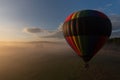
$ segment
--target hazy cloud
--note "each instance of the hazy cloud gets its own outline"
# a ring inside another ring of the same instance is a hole
[[[110,7],[114,4],[110,3],[105,5],[107,6],[105,7]]]
[[[26,33],[34,34],[35,35],[40,38],[63,38],[62,29],[62,22],[57,29],[52,31],[51,30],[47,30],[35,27],[33,28],[24,28],[24,30],[22,30]]]
[[[120,37],[120,15],[113,15],[109,16],[109,17],[112,23],[112,31],[113,29],[111,37]]]
[[[42,37],[45,38],[63,38],[63,34],[62,31],[55,31],[50,34]]]
[[[23,31],[27,33],[33,33],[31,34],[36,33],[40,33],[45,31],[45,30],[35,27],[31,28],[24,28],[24,30]]]
[[[109,16],[109,17],[112,23],[113,29],[113,30],[118,29],[120,29],[120,15],[113,15]]]
[[[63,23],[61,23],[57,29],[57,31],[62,31],[62,29]]]
[[[109,11],[109,13],[112,13],[112,9],[110,8],[114,5],[111,3],[109,3],[105,5],[96,9],[96,10],[105,11]]]

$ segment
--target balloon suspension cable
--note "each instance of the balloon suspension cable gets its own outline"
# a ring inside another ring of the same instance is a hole
[[[89,68],[89,63],[85,63],[84,67],[87,69]]]

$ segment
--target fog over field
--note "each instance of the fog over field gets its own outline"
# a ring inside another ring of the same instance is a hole
[[[120,52],[120,45],[112,44],[106,44],[90,62],[90,66],[88,70],[84,68],[84,63],[81,58],[77,56],[73,50],[69,47],[67,43],[63,42],[49,42],[45,41],[47,42],[10,42],[12,43],[2,42],[0,44],[0,80],[120,80]]]

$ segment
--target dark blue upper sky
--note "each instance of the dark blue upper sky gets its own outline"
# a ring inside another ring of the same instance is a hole
[[[63,22],[66,17],[71,13],[78,10],[87,9],[97,9],[102,11],[108,15],[111,14],[120,14],[119,8],[120,2],[119,0],[68,0],[70,1],[66,0],[2,0],[0,3],[4,5],[3,6],[9,7],[11,10],[12,11],[8,12],[12,17],[13,15],[13,18],[17,18],[14,20],[18,19],[23,21],[32,26],[40,27],[38,26],[44,27],[50,29],[48,28],[52,29],[50,28],[56,28],[59,24]]]

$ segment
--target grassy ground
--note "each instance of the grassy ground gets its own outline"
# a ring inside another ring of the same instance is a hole
[[[85,69],[84,67],[84,63],[81,58],[78,57],[67,45],[63,44],[59,44],[47,43],[42,44],[44,43],[37,45],[30,44],[16,45],[18,46],[12,45],[4,45],[0,46],[0,80],[120,80],[120,47],[118,44],[117,46],[113,44],[106,44],[106,46],[100,50],[100,52],[90,61],[89,65],[90,65],[89,69]]]

